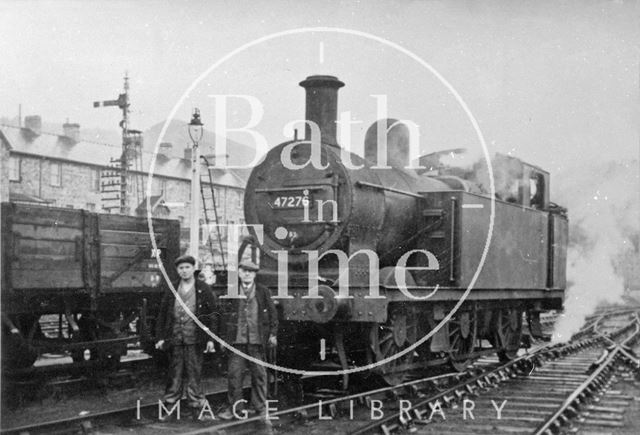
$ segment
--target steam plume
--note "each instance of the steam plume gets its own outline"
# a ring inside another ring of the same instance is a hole
[[[598,165],[594,164],[575,168],[555,176],[560,197],[557,201],[569,209],[570,227],[570,239],[567,269],[568,286],[565,303],[565,311],[558,321],[552,338],[556,341],[565,341],[583,325],[586,316],[592,313],[598,304],[604,302],[621,302],[625,288],[619,260],[638,255],[637,241],[639,216],[638,203],[638,161],[624,163],[611,162]]]

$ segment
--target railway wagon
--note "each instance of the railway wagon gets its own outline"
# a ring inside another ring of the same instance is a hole
[[[482,160],[463,167],[442,164],[445,157],[455,156],[458,150],[422,156],[422,168],[412,168],[409,161],[410,132],[391,119],[376,121],[366,133],[364,158],[342,148],[336,139],[337,95],[344,83],[332,76],[311,76],[299,84],[306,89],[307,138],[275,145],[250,175],[245,196],[245,222],[262,227],[263,235],[251,229],[261,244],[261,280],[277,295],[282,323],[279,355],[281,364],[307,370],[335,367],[345,370],[370,365],[387,383],[400,383],[411,369],[447,363],[462,371],[478,354],[496,352],[503,359],[513,358],[521,344],[523,318],[526,314],[532,335],[540,335],[539,312],[562,307],[564,295],[567,234],[567,211],[551,202],[549,196],[550,176],[546,171],[504,154],[491,158],[497,189],[494,197],[487,189],[489,164]],[[320,348],[333,357],[320,362]],[[382,130],[387,150],[379,150]]]
[[[128,343],[148,340],[149,324],[161,297],[164,281],[155,256],[160,257],[169,276],[175,279],[175,271],[172,262],[179,254],[179,221],[153,218],[157,250],[153,249],[146,218],[94,213],[78,209],[58,208],[2,202],[2,261],[2,288],[1,292],[3,361],[8,367],[24,367],[32,365],[38,355],[47,352],[70,352],[75,361],[91,360],[116,361],[124,354]]]

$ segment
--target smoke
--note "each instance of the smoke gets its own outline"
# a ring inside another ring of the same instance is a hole
[[[421,158],[420,162],[431,174],[444,175],[454,175],[469,181],[477,186],[481,193],[487,194],[491,192],[488,166],[485,157],[480,150],[458,148],[429,154]],[[497,153],[491,156],[490,155],[496,198],[511,202],[516,202],[518,198],[519,183],[523,176],[521,161],[508,155]]]
[[[452,167],[464,169],[472,169],[480,163],[483,156],[480,151],[481,150],[463,148],[465,149],[455,149],[447,151],[440,156],[440,164],[446,167]]]
[[[604,302],[620,303],[625,290],[624,261],[638,256],[639,188],[638,161],[622,163],[614,162],[580,166],[556,175],[555,180],[559,194],[556,201],[568,208],[570,221],[567,272],[568,281],[564,312],[558,320],[553,337],[554,341],[567,341],[584,323],[586,316],[594,312],[596,306]]]

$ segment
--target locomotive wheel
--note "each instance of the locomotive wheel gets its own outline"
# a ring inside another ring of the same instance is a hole
[[[464,312],[459,312],[449,321],[448,326],[449,341],[450,347],[449,353],[451,366],[454,370],[462,372],[471,364],[474,358],[470,356],[474,351],[477,329],[476,311],[466,311]]]
[[[403,311],[395,311],[390,314],[389,319],[386,324],[375,324],[371,326],[369,337],[369,363],[381,361],[394,355],[416,342],[416,333],[417,323],[414,315],[408,315]],[[376,367],[373,371],[381,376],[383,381],[390,385],[397,385],[406,379],[408,372],[405,366],[410,365],[413,361],[415,351],[411,351],[381,366]]]
[[[497,350],[500,361],[505,362],[514,359],[517,355],[518,350],[520,346],[522,331],[522,312],[518,309],[510,308],[500,310],[495,313],[494,320],[494,327],[492,343]]]

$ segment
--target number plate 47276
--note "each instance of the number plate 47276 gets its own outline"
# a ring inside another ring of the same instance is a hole
[[[271,204],[271,207],[275,209],[304,208],[305,204],[310,199],[306,196],[300,195],[285,195],[276,197]]]

